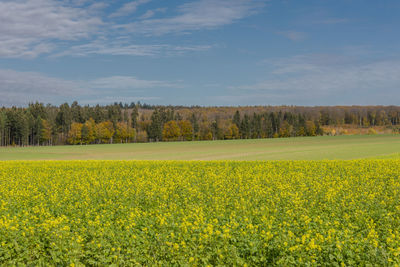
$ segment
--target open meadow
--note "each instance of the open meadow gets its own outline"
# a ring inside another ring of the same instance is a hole
[[[0,160],[83,160],[87,159],[116,160],[305,160],[338,159],[383,158],[400,158],[400,135],[364,135],[307,137],[264,139],[230,140],[186,142],[169,142],[147,143],[92,145],[33,147],[0,147]]]

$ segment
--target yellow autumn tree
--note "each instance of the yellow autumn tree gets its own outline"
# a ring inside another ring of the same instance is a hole
[[[178,124],[179,126],[182,139],[182,140],[187,141],[191,141],[193,138],[193,128],[191,122],[187,120],[182,120],[178,122]]]
[[[81,136],[83,124],[81,123],[73,122],[71,125],[71,127],[68,133],[68,143],[73,144],[81,144],[82,142],[82,134]]]
[[[46,120],[42,119],[41,139],[41,141],[45,143],[46,144],[50,145],[51,143],[52,133],[52,129],[50,123]]]
[[[174,141],[178,140],[181,135],[181,132],[179,127],[176,121],[172,120],[173,121],[168,121],[168,122],[164,124],[162,135],[163,136],[163,140],[170,141]]]
[[[113,136],[115,132],[112,122],[108,121],[104,121],[106,122],[103,122],[96,124],[95,128],[96,138],[99,142],[106,143],[112,143],[113,141]]]
[[[231,133],[232,139],[239,139],[240,135],[239,134],[239,130],[236,124],[232,124],[229,128]]]
[[[128,124],[124,122],[118,122],[116,125],[116,130],[115,134],[116,142],[119,142],[123,143],[123,142],[127,143],[135,139],[135,129],[133,128]]]
[[[316,136],[316,127],[314,122],[312,121],[306,121],[306,134],[309,136]]]

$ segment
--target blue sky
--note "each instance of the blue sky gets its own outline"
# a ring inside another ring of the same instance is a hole
[[[13,105],[22,106],[33,101],[56,104],[77,100],[82,104],[102,104],[138,101],[155,104],[198,105],[208,106],[243,105],[400,105],[400,15],[400,1],[396,0],[303,0],[193,0],[189,1],[141,0],[128,1],[60,0],[0,0],[0,105]]]

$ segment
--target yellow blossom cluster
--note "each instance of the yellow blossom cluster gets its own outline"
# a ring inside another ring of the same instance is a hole
[[[0,265],[65,266],[147,265],[208,266],[222,265],[229,266],[289,266],[293,265],[316,266],[322,265],[343,266],[400,266],[400,160],[355,160],[351,161],[294,161],[246,162],[224,161],[205,162],[159,161],[90,161],[0,162]]]

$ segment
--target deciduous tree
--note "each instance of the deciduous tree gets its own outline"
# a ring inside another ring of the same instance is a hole
[[[181,132],[179,127],[176,121],[172,120],[164,124],[163,130],[162,134],[163,140],[170,141],[174,141],[178,140],[181,135]]]

